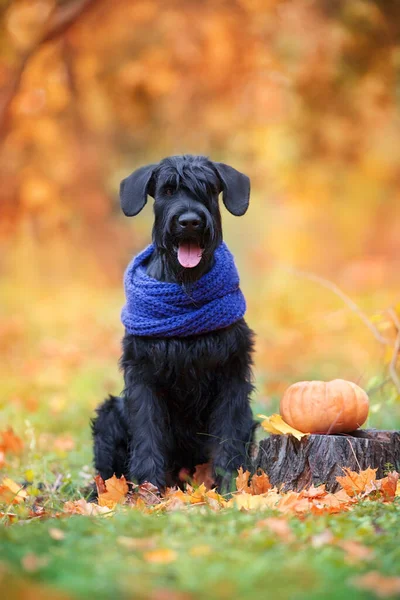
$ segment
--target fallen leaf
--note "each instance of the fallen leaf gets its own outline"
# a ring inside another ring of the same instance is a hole
[[[88,502],[84,498],[74,501],[67,501],[64,505],[64,512],[72,514],[76,514],[88,516],[94,516],[102,514],[107,514],[111,515],[112,513],[107,506],[100,506],[96,504]]]
[[[247,469],[245,472],[241,466],[238,470],[238,475],[236,478],[236,488],[238,492],[242,492],[243,491],[248,492],[249,488],[249,483],[250,473]]]
[[[369,468],[358,473],[352,471],[348,468],[344,467],[343,470],[345,473],[345,475],[341,477],[337,476],[336,479],[341,486],[346,492],[349,496],[353,496],[358,495],[365,491],[367,486],[376,480],[376,469]]]
[[[3,519],[11,523],[15,522],[17,519],[17,514],[11,512],[7,512],[5,513],[0,511],[0,519]]]
[[[250,486],[252,494],[256,495],[263,494],[270,490],[272,486],[267,475],[264,471],[260,471],[260,472],[256,474],[252,477]]]
[[[375,481],[366,487],[364,494],[364,497],[377,492],[381,498],[384,502],[393,501],[396,495],[396,491],[398,483],[399,478],[399,474],[394,471],[387,475],[387,477]]]
[[[145,482],[138,486],[137,491],[138,495],[142,498],[145,503],[149,505],[159,504],[161,502],[160,497],[160,492],[156,486],[149,482]]]
[[[118,504],[124,504],[129,489],[125,477],[118,478],[114,475],[105,481],[98,475],[95,479],[98,492],[98,501],[100,506],[112,509]]]
[[[387,576],[382,574],[377,571],[372,571],[353,578],[349,582],[355,587],[369,591],[367,592],[372,592],[376,595],[381,598],[396,596],[400,594],[400,577],[396,576]]]
[[[242,492],[249,493],[253,495],[257,495],[265,493],[272,488],[269,479],[267,475],[264,471],[260,470],[252,476],[251,480],[249,483],[250,473],[247,469],[245,472],[241,466],[238,470],[238,475],[236,478],[236,487],[238,492]]]
[[[275,492],[268,492],[267,494],[261,495],[254,495],[246,493],[238,494],[234,496],[234,502],[237,508],[243,511],[254,510],[259,510],[267,508],[277,508],[278,503],[281,498],[281,496]]]
[[[5,453],[21,454],[24,448],[24,444],[22,440],[16,435],[11,427],[0,434],[0,449]]]
[[[292,530],[289,525],[285,518],[274,517],[270,517],[259,521],[256,524],[256,528],[266,528],[268,529],[279,537],[286,542],[290,542],[294,540],[294,536]]]
[[[350,540],[343,540],[336,543],[341,548],[346,552],[346,556],[347,562],[351,563],[355,563],[361,561],[368,560],[372,560],[375,556],[374,550],[356,541]]]
[[[22,502],[26,499],[28,495],[24,488],[9,478],[4,478],[0,485],[0,501],[9,504],[17,504]]]
[[[279,435],[285,435],[290,434],[294,436],[297,440],[301,440],[305,436],[311,435],[308,433],[301,432],[287,424],[280,415],[274,414],[269,417],[261,414],[258,415],[258,417],[264,419],[261,423],[262,428],[267,432],[272,434]]]
[[[174,550],[165,548],[166,549],[158,549],[146,552],[143,555],[144,560],[149,563],[160,564],[168,564],[175,561],[178,556]]]
[[[314,485],[310,485],[312,486],[306,490],[302,491],[303,496],[311,499],[320,498],[326,496],[327,492],[326,491],[325,486],[324,484],[316,487]]]
[[[45,557],[39,557],[32,553],[28,553],[21,559],[21,563],[24,570],[28,572],[33,573],[37,571],[48,564],[48,559]]]
[[[51,538],[57,541],[61,541],[61,540],[65,539],[65,532],[58,528],[50,528],[49,530],[49,534]]]

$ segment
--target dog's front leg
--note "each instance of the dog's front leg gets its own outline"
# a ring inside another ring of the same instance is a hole
[[[254,424],[249,401],[249,397],[252,390],[252,385],[246,381],[238,380],[226,381],[224,389],[217,401],[210,418],[209,432],[211,437],[211,455],[213,462],[214,479],[219,489],[223,492],[230,492],[233,488],[233,479],[237,474],[237,469],[242,465],[245,469],[249,462],[250,445],[253,439]]]
[[[126,416],[129,423],[130,436],[129,451],[129,476],[131,480],[140,484],[146,481],[150,482],[160,489],[165,487],[166,452],[167,438],[165,427],[165,411],[155,393],[151,388],[142,384],[132,384],[125,391],[125,400]]]

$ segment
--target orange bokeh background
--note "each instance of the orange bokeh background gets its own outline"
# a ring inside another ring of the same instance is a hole
[[[79,389],[82,402],[93,408],[103,390],[119,391],[117,363],[122,332],[118,314],[123,301],[122,273],[131,255],[149,242],[152,217],[151,201],[139,216],[128,221],[119,211],[118,182],[138,166],[174,153],[206,154],[246,172],[252,179],[251,210],[241,219],[223,213],[225,239],[236,255],[248,304],[247,319],[258,335],[256,363],[257,403],[273,409],[283,390],[294,381],[311,378],[349,378],[366,388],[372,397],[372,425],[386,426],[399,414],[396,347],[399,325],[400,257],[400,157],[399,153],[400,9],[394,2],[239,0],[172,1],[150,0],[25,0],[1,2],[0,57],[0,179],[0,258],[2,309],[0,316],[0,368],[6,399],[32,412],[45,400],[56,414],[68,405],[65,392],[76,369],[95,371]]]

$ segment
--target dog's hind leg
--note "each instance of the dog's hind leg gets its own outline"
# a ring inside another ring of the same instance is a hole
[[[111,396],[96,409],[97,416],[92,422],[92,430],[94,442],[94,460],[96,471],[100,474],[103,479],[108,479],[114,474],[120,478],[122,474],[127,475],[128,449],[128,436],[127,427],[121,410],[122,398]]]

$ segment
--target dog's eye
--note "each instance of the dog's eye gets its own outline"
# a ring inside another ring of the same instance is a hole
[[[164,193],[168,196],[172,196],[174,193],[174,189],[171,187],[167,187],[164,189]]]

